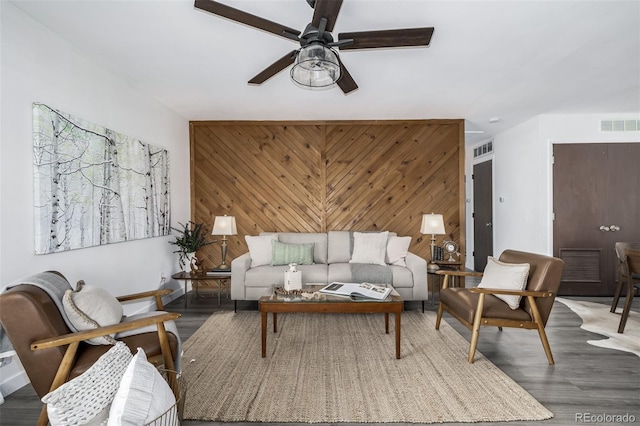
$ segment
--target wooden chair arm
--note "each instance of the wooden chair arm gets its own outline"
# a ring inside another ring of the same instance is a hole
[[[464,271],[444,270],[438,270],[434,273],[438,275],[465,276],[474,276],[479,277],[483,276],[483,273],[472,271]]]
[[[454,276],[461,277],[472,276],[481,277],[483,274],[479,272],[471,271],[466,271],[444,270],[436,270],[435,274],[443,276],[442,289],[448,288],[449,284],[449,276]],[[461,286],[464,287],[464,285]]]
[[[506,295],[522,296],[543,297],[552,297],[554,293],[550,292],[538,291],[520,290],[522,291],[516,290],[494,289],[492,288],[481,288],[475,287],[468,290],[473,293],[486,294],[490,294],[497,295],[495,294]]]
[[[164,308],[161,297],[165,295],[169,294],[174,291],[170,289],[160,289],[144,292],[131,294],[117,297],[116,299],[120,302],[130,301],[150,297],[155,297],[157,310],[163,310]]]
[[[181,313],[166,312],[160,314],[138,319],[131,321],[123,321],[121,323],[89,330],[71,333],[37,341],[31,344],[31,350],[43,349],[61,346],[94,338],[117,333],[156,324],[161,324],[167,321],[175,320],[181,316]]]

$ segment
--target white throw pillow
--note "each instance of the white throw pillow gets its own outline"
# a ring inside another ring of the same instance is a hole
[[[84,373],[65,383],[42,398],[42,402],[46,404],[49,421],[52,426],[75,425],[81,424],[90,425],[97,425],[104,424],[108,417],[110,404],[119,388],[121,379],[133,356],[129,348],[123,342],[119,342],[104,354],[90,367]]]
[[[383,232],[354,232],[354,243],[353,252],[349,263],[375,264],[380,265],[386,265],[385,259],[388,237],[388,231]]]
[[[390,236],[387,244],[386,255],[386,263],[388,264],[406,267],[406,258],[411,241],[412,238],[409,236],[402,237],[394,236]]]
[[[487,264],[480,283],[477,287],[482,288],[486,288],[508,290],[523,290],[526,285],[530,266],[528,263],[518,264],[514,264],[502,262],[490,256],[489,255]],[[512,310],[518,309],[520,304],[521,296],[509,295],[494,295],[509,305]]]
[[[110,411],[108,425],[111,426],[124,425],[139,426],[150,422],[174,407],[176,400],[171,388],[153,365],[147,361],[146,354],[142,348],[138,348],[138,352],[131,361],[125,371],[119,388],[113,400]],[[177,416],[171,416],[177,420]]]
[[[251,259],[251,266],[252,268],[260,266],[271,265],[273,252],[272,245],[272,241],[277,241],[278,239],[277,234],[261,236],[244,236],[247,243]]]
[[[97,287],[86,285],[83,280],[78,281],[76,291],[68,290],[65,293],[62,301],[65,312],[70,321],[78,331],[90,330],[95,328],[117,324],[121,321],[123,314],[123,308],[119,301],[105,290]],[[116,344],[112,335],[87,340],[87,343],[97,345]]]

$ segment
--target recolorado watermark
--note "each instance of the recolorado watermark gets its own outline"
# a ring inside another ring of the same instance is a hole
[[[597,423],[612,424],[635,423],[637,418],[632,414],[627,413],[623,414],[595,413],[575,413],[575,423]]]

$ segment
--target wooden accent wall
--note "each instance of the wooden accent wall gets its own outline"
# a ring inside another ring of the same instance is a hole
[[[229,238],[228,261],[246,252],[245,235],[256,235],[263,231],[323,232],[330,230],[390,230],[401,236],[412,236],[411,251],[425,258],[429,257],[430,236],[420,234],[422,213],[443,213],[447,236],[438,236],[437,245],[446,239],[458,242],[463,254],[465,246],[464,203],[464,120],[411,120],[406,121],[329,121],[315,122],[195,121],[190,123],[191,151],[191,183],[192,221],[206,224],[211,230],[214,216],[228,214],[236,217],[238,235]],[[205,267],[210,268],[220,263],[220,246],[216,244],[205,247],[199,255],[206,258]]]

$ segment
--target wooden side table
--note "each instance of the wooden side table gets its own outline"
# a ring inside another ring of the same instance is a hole
[[[222,281],[231,279],[231,271],[227,272],[217,272],[201,274],[194,274],[182,271],[172,275],[172,279],[185,281],[185,308],[187,308],[188,299],[187,294],[188,283],[191,281],[196,293],[195,297],[199,298],[199,289],[200,281],[216,281],[218,289],[218,306],[220,306],[221,302]]]
[[[436,271],[432,271],[428,270],[428,289],[431,293],[432,298],[431,296],[430,300],[435,300],[435,291],[437,286],[439,296],[439,290],[440,290],[442,286],[443,276],[436,274]],[[431,261],[439,266],[440,270],[447,270],[460,271],[463,265],[461,261],[438,261]],[[463,288],[465,287],[464,279],[461,276],[460,279],[454,279],[457,277],[452,277],[453,279],[450,285],[454,287],[459,286]]]

